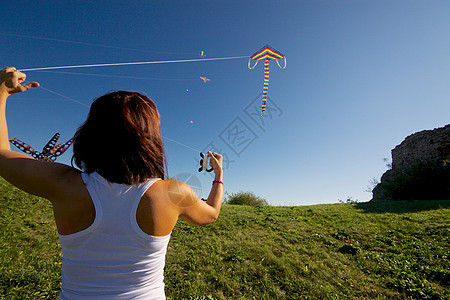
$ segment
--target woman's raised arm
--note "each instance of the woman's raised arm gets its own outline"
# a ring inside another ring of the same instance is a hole
[[[223,185],[222,154],[207,152],[210,159],[210,165],[213,167],[215,175],[215,180],[213,181],[211,190],[206,202],[201,201],[196,198],[199,201],[192,201],[192,205],[183,205],[180,212],[180,216],[189,223],[196,224],[208,224],[214,222],[218,218],[223,200]],[[194,192],[188,192],[190,188],[184,194],[196,196]]]
[[[27,155],[11,151],[9,141],[6,117],[6,103],[9,96],[39,86],[38,82],[32,82],[21,84],[25,81],[26,75],[12,67],[7,67],[0,70],[0,175],[12,184],[28,193],[40,196],[51,200],[59,198],[62,193],[68,193],[68,184],[73,177],[76,170],[66,165],[55,163],[51,163],[38,161]]]

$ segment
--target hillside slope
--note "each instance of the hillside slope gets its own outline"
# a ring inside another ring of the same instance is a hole
[[[165,274],[167,299],[405,299],[412,298],[435,299],[448,299],[450,295],[450,248],[449,244],[450,228],[450,201],[442,201],[385,202],[373,203],[322,205],[296,207],[257,207],[225,205],[217,222],[210,225],[198,227],[179,221],[173,232],[169,246]],[[60,263],[61,257],[50,205],[47,201],[21,192],[0,179],[0,299],[57,299],[60,283]]]

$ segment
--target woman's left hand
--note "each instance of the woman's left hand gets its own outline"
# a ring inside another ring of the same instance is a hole
[[[23,72],[18,71],[13,67],[6,67],[0,70],[0,93],[7,96],[21,92],[22,92],[31,88],[38,87],[40,83],[34,82],[29,82],[25,84],[21,84],[26,80],[26,76]]]

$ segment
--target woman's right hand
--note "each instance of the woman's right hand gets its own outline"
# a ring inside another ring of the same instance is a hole
[[[215,180],[222,180],[223,178],[223,170],[222,168],[223,156],[217,153],[213,153],[210,151],[208,151],[208,155],[210,159],[209,165],[213,168],[215,175]]]
[[[26,80],[26,76],[23,72],[18,71],[13,67],[6,67],[0,70],[0,93],[6,95],[6,96],[25,91],[31,88],[40,86],[37,82],[30,82],[25,84],[21,84]]]

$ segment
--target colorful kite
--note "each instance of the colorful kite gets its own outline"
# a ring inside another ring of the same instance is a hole
[[[48,161],[52,162],[56,160],[56,158],[64,153],[70,146],[73,142],[73,137],[65,143],[56,144],[61,134],[56,133],[44,147],[42,152],[35,151],[32,147],[16,138],[11,139],[10,142],[14,145],[20,150],[30,155],[38,160],[44,161]]]
[[[264,81],[262,101],[262,110],[261,117],[263,116],[266,109],[267,96],[269,81],[269,60],[274,59],[276,60],[279,67],[283,69],[286,67],[286,57],[282,54],[268,45],[266,45],[250,57],[248,64],[249,69],[255,68],[259,60],[264,60],[264,71],[265,69]],[[284,68],[279,64],[278,60],[284,58]],[[256,60],[255,66],[251,67],[251,59]]]
[[[202,79],[206,84],[207,81],[211,81],[212,80],[205,77],[200,77],[200,79]]]
[[[203,51],[201,51],[200,54],[201,56],[205,56],[205,52]]]

